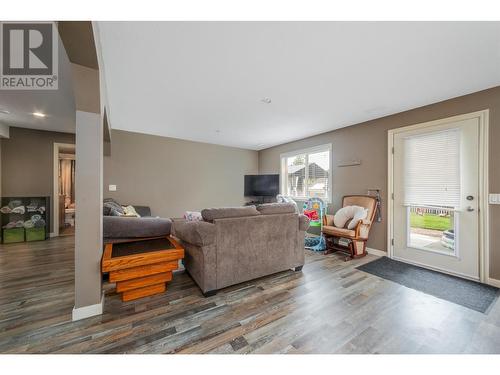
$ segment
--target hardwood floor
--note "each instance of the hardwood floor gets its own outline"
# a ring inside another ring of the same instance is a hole
[[[74,236],[75,232],[75,226],[67,226],[69,227],[60,228],[59,232],[59,236]]]
[[[0,245],[0,353],[500,353],[500,305],[497,301],[486,315],[353,269],[358,265],[374,259],[372,255],[345,264],[342,257],[335,255],[326,256],[308,251],[303,272],[288,271],[225,289],[213,297],[204,298],[192,280],[183,272],[177,273],[164,294],[132,302],[122,303],[112,284],[106,284],[105,314],[76,322],[71,321],[74,288],[73,283],[73,237],[60,237],[49,241],[8,245]]]

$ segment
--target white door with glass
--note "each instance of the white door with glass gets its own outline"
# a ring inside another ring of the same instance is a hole
[[[393,191],[392,217],[393,258],[473,279],[479,280],[479,217],[478,213],[479,175],[479,118],[465,120],[424,127],[413,127],[409,130],[393,131],[392,177]]]

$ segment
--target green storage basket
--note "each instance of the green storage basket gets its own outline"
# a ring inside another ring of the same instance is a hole
[[[41,228],[27,228],[25,229],[26,235],[26,240],[27,242],[34,241],[38,241],[45,240],[45,228],[43,227]]]
[[[3,242],[4,244],[13,243],[24,242],[25,240],[25,232],[24,228],[11,228],[9,229],[3,229]]]

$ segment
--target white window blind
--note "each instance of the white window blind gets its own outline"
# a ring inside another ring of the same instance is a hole
[[[423,205],[452,207],[457,208],[460,203],[460,132],[456,129],[404,138],[404,203],[408,205]]]
[[[291,153],[281,156],[281,163],[282,167],[281,180],[282,184],[281,193],[299,199],[307,199],[311,197],[318,197],[329,201],[331,189],[331,167],[330,163],[331,157],[331,145],[325,145],[306,150],[300,150],[295,153]]]

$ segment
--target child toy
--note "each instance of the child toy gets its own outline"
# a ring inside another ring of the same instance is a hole
[[[307,216],[310,220],[310,227],[319,227],[321,230],[322,223],[322,219],[326,211],[326,207],[323,201],[319,198],[310,198],[304,203],[303,208],[303,214]],[[326,248],[326,243],[323,235],[315,237],[305,237],[305,248],[315,251],[324,251]]]

